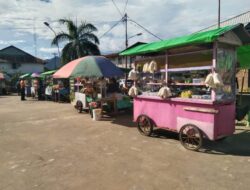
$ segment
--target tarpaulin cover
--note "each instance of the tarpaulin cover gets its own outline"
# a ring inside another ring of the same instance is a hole
[[[139,45],[133,48],[128,49],[120,53],[120,55],[133,55],[149,53],[157,52],[168,49],[181,46],[198,44],[209,43],[214,41],[223,34],[234,29],[242,27],[243,29],[243,24],[238,24],[236,25],[228,26],[219,28],[212,30],[193,34],[175,38],[156,42],[151,43],[147,44]],[[244,35],[241,30],[240,29],[239,33]],[[247,38],[248,41],[250,41],[250,37],[249,39]]]

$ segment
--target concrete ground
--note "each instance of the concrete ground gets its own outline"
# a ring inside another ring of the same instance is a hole
[[[30,100],[23,102],[16,96],[0,96],[0,190],[28,190],[32,189],[47,190],[147,190],[174,189],[216,189],[223,190],[236,189],[240,190],[249,189],[250,183],[250,130],[246,128],[237,129],[236,134],[221,142],[206,142],[204,148],[199,152],[194,152],[184,149],[179,142],[176,134],[156,129],[154,137],[147,137],[140,135],[132,121],[132,117],[124,114],[114,119],[107,119],[103,121],[92,121],[88,114],[78,114],[70,104],[64,104]]]

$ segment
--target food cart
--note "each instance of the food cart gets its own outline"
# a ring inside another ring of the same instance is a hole
[[[148,136],[152,134],[154,127],[162,128],[179,133],[179,140],[184,147],[191,150],[198,150],[202,145],[204,137],[210,140],[217,140],[233,134],[235,130],[235,70],[237,58],[236,57],[236,47],[240,46],[245,43],[250,43],[250,37],[241,24],[239,25],[229,26],[173,39],[141,45],[130,49],[121,53],[121,55],[144,55],[142,59],[136,60],[136,69],[139,73],[139,80],[135,82],[137,87],[142,91],[141,94],[134,97],[134,121],[137,122],[137,126],[140,133]],[[158,97],[159,91],[163,86],[171,92],[167,98]],[[157,67],[149,72],[143,72],[145,65],[155,61]],[[208,85],[207,82],[209,75],[213,80],[220,79],[218,86]],[[212,78],[216,75],[217,78]]]
[[[74,97],[75,105],[74,105],[76,109],[79,112],[77,113],[81,113],[83,111],[89,111],[89,106],[88,104],[92,98],[85,93],[83,93],[83,91],[84,85],[80,83],[79,82],[78,80],[76,84],[75,82],[75,94],[74,92],[75,96]]]
[[[88,104],[92,102],[100,104],[101,108],[102,108],[104,104],[109,103],[113,105],[114,109],[124,107],[124,102],[126,101],[116,99],[119,97],[107,97],[104,83],[105,83],[104,78],[108,78],[119,77],[123,75],[123,72],[110,61],[106,58],[102,56],[87,56],[72,61],[67,64],[57,71],[53,76],[55,78],[76,78],[75,85],[75,104],[74,106],[80,114],[84,110],[89,110],[90,106]],[[91,88],[94,88],[95,93],[93,97],[90,92],[84,92],[85,88],[88,91],[88,85],[91,85]],[[81,78],[85,80],[82,84],[80,80]]]

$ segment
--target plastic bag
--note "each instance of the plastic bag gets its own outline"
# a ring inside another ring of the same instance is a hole
[[[158,96],[164,99],[168,98],[168,97],[172,96],[172,94],[170,88],[166,87],[163,87],[159,90],[158,95]]]

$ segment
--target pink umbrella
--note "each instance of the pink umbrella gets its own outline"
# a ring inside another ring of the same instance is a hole
[[[81,76],[86,77],[113,77],[122,76],[123,72],[117,67],[108,59],[102,56],[86,56],[72,61],[65,65],[61,68],[55,73],[54,72],[53,78],[62,78],[77,77]]]
[[[38,73],[34,73],[30,76],[35,78],[36,77],[40,77],[40,74]]]
[[[70,76],[70,75],[80,60],[84,59],[83,58],[79,58],[79,59],[74,60],[65,65],[55,73],[53,74],[53,78],[69,78]]]

